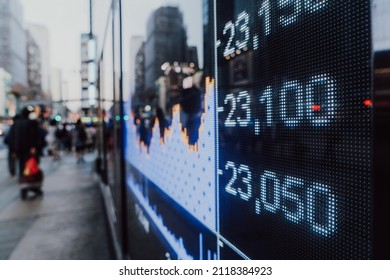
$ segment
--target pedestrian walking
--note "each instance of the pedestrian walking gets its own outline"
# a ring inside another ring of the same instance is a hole
[[[8,136],[9,137],[7,141],[12,144],[12,148],[16,155],[19,161],[19,178],[21,182],[22,180],[24,167],[26,162],[32,154],[36,159],[39,163],[40,153],[44,147],[43,128],[39,124],[37,120],[37,115],[34,111],[34,107],[27,107],[22,110],[20,119],[15,122]]]
[[[71,126],[67,123],[63,123],[61,131],[61,146],[62,146],[60,150],[62,150],[62,149],[66,152],[71,152],[72,150],[72,129],[70,128]]]
[[[94,123],[91,123],[87,125],[85,129],[86,131],[87,137],[86,144],[86,148],[88,152],[93,152],[94,148],[95,148],[96,134],[96,129],[93,124]]]
[[[79,118],[74,129],[74,139],[77,162],[78,163],[80,163],[85,162],[84,157],[85,147],[86,149],[87,134],[84,126],[80,119]]]
[[[48,147],[49,155],[51,155],[54,161],[60,158],[60,156],[59,152],[61,144],[62,131],[57,125],[57,121],[53,119],[53,120],[50,121],[49,126],[47,131],[46,140]]]

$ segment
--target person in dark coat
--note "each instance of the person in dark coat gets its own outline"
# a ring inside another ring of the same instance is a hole
[[[76,125],[74,129],[74,139],[76,154],[77,159],[77,163],[81,163],[85,162],[84,157],[84,152],[86,147],[87,135],[84,125],[81,121],[80,118],[76,123]]]
[[[39,153],[44,145],[42,142],[42,127],[41,129],[38,122],[37,122],[35,113],[32,108],[27,107],[22,110],[21,114],[21,118],[15,122],[9,135],[8,138],[9,143],[12,143],[12,146],[19,160],[19,179],[22,179],[24,167],[26,162],[31,155],[35,156],[38,162],[39,160]]]

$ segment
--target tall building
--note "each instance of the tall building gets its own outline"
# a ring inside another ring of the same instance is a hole
[[[29,31],[26,31],[27,37],[27,76],[29,91],[27,99],[32,100],[37,100],[42,98],[41,72],[41,53],[38,45],[33,37]]]
[[[135,59],[135,95],[141,95],[144,90],[145,90],[145,42],[143,42],[140,46],[136,54]]]
[[[130,68],[129,66],[130,71],[129,75],[130,91],[131,96],[135,95],[136,81],[135,83],[136,78],[136,74],[137,58],[137,54],[144,43],[144,37],[142,36],[132,36],[130,42]]]
[[[7,116],[14,116],[16,112],[16,99],[14,95],[10,93],[11,89],[11,75],[4,70],[4,69],[0,67],[0,117]]]
[[[213,11],[214,13],[214,4],[213,0],[203,0],[203,35],[204,33],[203,40],[203,49],[204,53],[203,56],[204,58],[203,73],[205,77],[214,77],[214,58],[213,60],[215,46],[214,41],[215,41],[214,36],[214,19],[213,21],[214,16]]]
[[[28,30],[34,39],[40,50],[41,58],[41,88],[44,95],[49,96],[50,94],[50,50],[49,37],[49,33],[46,27],[41,25],[33,24],[28,24],[27,27]]]
[[[23,9],[19,1],[20,0],[0,0],[0,67],[5,68],[3,69],[12,75],[12,85],[21,84],[19,85],[27,86],[27,63],[26,40],[26,33],[24,28],[23,15]]]
[[[145,84],[146,88],[154,87],[155,82],[163,73],[161,67],[166,61],[172,64],[175,62],[185,62],[187,55],[187,36],[184,26],[182,13],[178,7],[160,7],[151,15],[147,23],[147,38],[145,46]]]

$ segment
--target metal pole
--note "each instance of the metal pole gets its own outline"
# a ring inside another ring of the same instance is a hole
[[[124,145],[126,134],[125,136],[126,128],[125,130],[124,109],[123,86],[123,39],[122,16],[122,0],[119,0],[119,46],[120,68],[119,100],[120,106],[120,120],[121,124],[120,128],[120,138],[121,136],[120,145],[120,157],[121,193],[121,221],[122,227],[121,231],[122,235],[122,251],[124,256],[126,256],[128,252],[127,231],[127,198],[126,175],[126,171],[125,164],[126,166],[125,157],[125,145]]]
[[[63,88],[62,71],[60,73],[60,85],[59,89],[60,97],[60,106],[58,109],[57,115],[58,113],[62,116],[64,116],[64,111],[63,94]]]
[[[90,15],[90,36],[92,39],[93,30],[92,15],[93,17],[92,10],[92,0],[89,1]]]

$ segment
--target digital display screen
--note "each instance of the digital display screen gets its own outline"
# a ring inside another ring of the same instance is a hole
[[[160,66],[165,72],[165,79],[156,80],[157,94],[145,93],[159,98],[159,102],[139,102],[137,108],[133,97],[125,104],[126,124],[126,143],[125,156],[127,164],[126,182],[132,203],[132,219],[136,220],[145,236],[155,236],[147,240],[160,240],[157,252],[148,254],[153,258],[196,259],[373,259],[373,233],[372,130],[372,64],[370,0],[216,0],[209,2],[203,16],[210,15],[205,24],[205,42],[212,42],[213,69],[204,69],[201,83],[196,84],[196,71],[189,73],[186,65]],[[180,76],[168,71],[170,66],[177,73],[187,73]],[[129,248],[141,240],[132,238]],[[150,47],[147,41],[145,49],[145,58]],[[205,50],[205,58],[211,54]]]
[[[370,106],[371,94],[371,56],[370,1],[298,0],[225,1],[217,0],[216,14],[217,20],[217,45],[218,133],[219,210],[220,234],[246,256],[257,259],[329,259],[370,258],[372,230],[371,208],[372,202],[371,183],[372,111]],[[230,258],[230,254],[221,250],[221,258]]]

